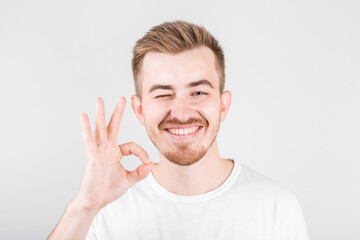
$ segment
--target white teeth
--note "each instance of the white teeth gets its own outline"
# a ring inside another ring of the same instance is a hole
[[[186,135],[191,134],[197,130],[199,128],[197,127],[190,127],[192,128],[178,129],[168,129],[168,130],[171,134],[178,135]]]

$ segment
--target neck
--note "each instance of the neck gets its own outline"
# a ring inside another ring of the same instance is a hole
[[[212,190],[218,187],[227,179],[231,172],[233,167],[233,162],[227,159],[224,159],[219,156],[216,139],[205,155],[197,162],[189,166],[180,166],[173,163],[168,160],[160,153],[160,163],[156,164],[152,172],[157,182],[169,191],[175,194],[186,196],[190,196],[202,194]]]

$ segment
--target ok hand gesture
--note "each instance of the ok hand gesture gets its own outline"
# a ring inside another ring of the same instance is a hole
[[[86,166],[79,192],[74,200],[80,206],[85,209],[93,211],[98,211],[103,207],[119,198],[132,186],[146,177],[153,168],[155,164],[149,160],[148,154],[139,146],[132,142],[118,145],[117,141],[119,133],[120,125],[126,103],[126,99],[121,97],[113,113],[108,126],[106,126],[104,101],[100,98],[96,99],[95,135],[93,136],[90,126],[90,122],[87,114],[83,113],[81,115],[82,136],[87,158]],[[120,162],[123,157],[132,154],[136,156],[144,163],[136,169],[132,171],[127,171]]]

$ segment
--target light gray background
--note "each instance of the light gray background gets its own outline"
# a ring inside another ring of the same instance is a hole
[[[233,100],[228,117],[221,126],[218,138],[221,156],[233,158],[274,179],[285,186],[297,196],[302,206],[311,239],[360,239],[360,193],[359,189],[360,177],[360,126],[359,48],[360,36],[359,1],[227,1],[132,1],[8,1],[0,0],[0,7],[0,190],[0,239],[44,239],[53,229],[61,217],[65,208],[78,191],[85,164],[80,125],[80,112],[86,112],[94,125],[95,99],[98,95],[104,98],[108,121],[119,97],[124,95],[130,104],[130,97],[134,92],[131,68],[132,48],[137,40],[153,26],[169,20],[181,19],[204,25],[222,44],[226,59],[226,89],[232,90]],[[148,151],[153,161],[158,162],[157,151],[149,140],[144,128],[139,124],[128,103],[122,123],[119,143],[135,141]],[[125,158],[122,163],[131,171],[141,163],[137,158]]]

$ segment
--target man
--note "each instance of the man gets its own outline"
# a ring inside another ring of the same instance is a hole
[[[294,196],[271,180],[252,170],[236,160],[220,158],[216,138],[220,124],[225,118],[231,104],[231,93],[224,90],[225,72],[223,51],[217,41],[202,27],[182,21],[167,22],[153,28],[135,44],[132,64],[136,91],[131,100],[132,107],[140,123],[144,125],[151,140],[159,150],[160,161],[157,165],[150,161],[146,152],[134,143],[117,144],[120,124],[125,105],[125,97],[120,99],[107,127],[104,112],[104,104],[102,98],[97,98],[94,137],[91,132],[89,120],[86,114],[81,115],[82,130],[87,159],[87,163],[79,193],[67,208],[61,220],[48,239],[213,239],[308,239],[306,227],[299,203]],[[143,163],[136,170],[129,172],[121,164],[122,157],[132,154],[138,156]]]

